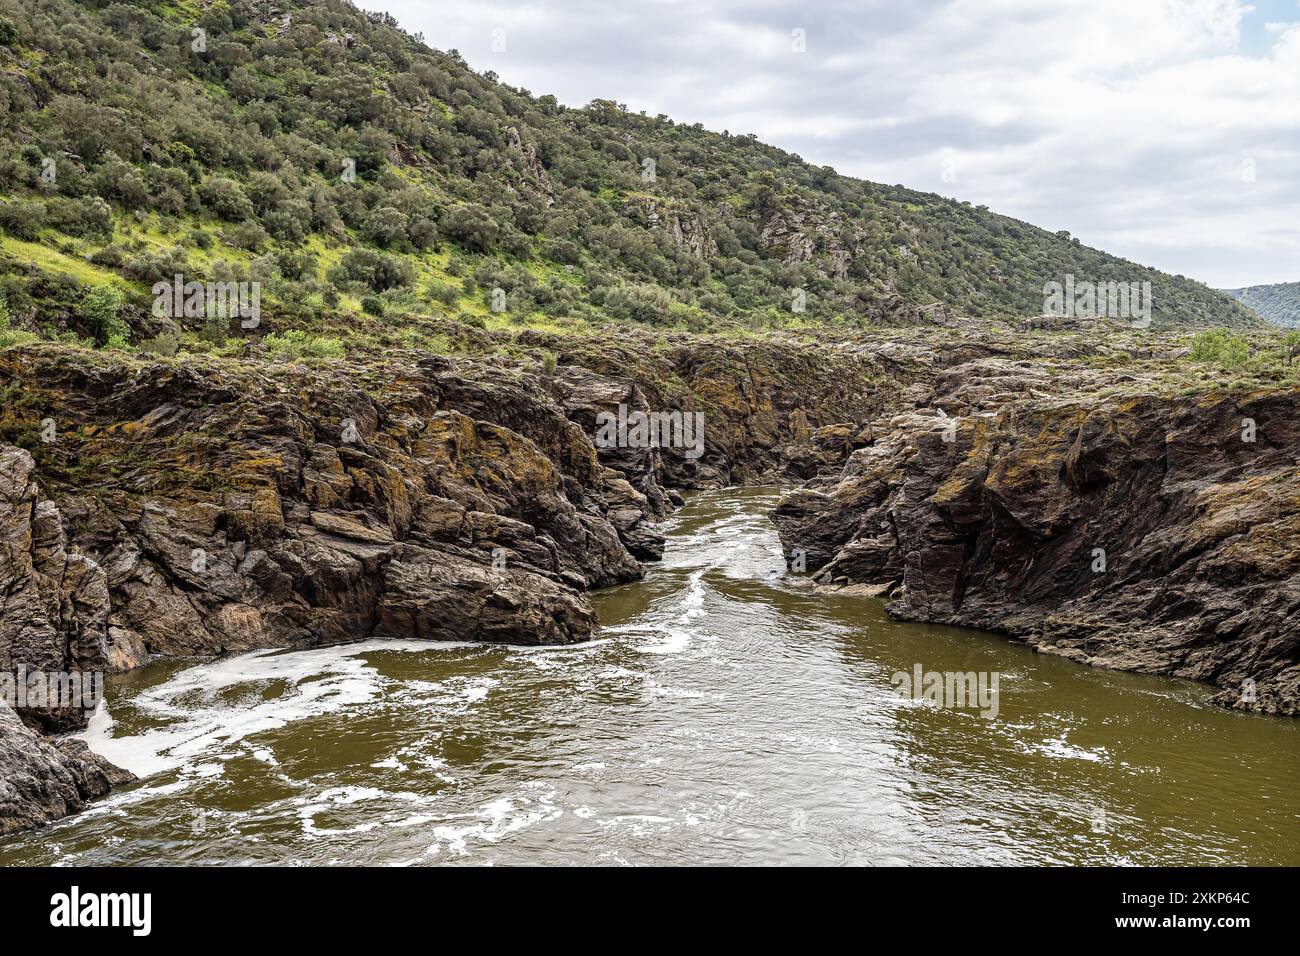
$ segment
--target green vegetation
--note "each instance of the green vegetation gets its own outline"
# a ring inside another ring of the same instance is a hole
[[[263,341],[272,355],[299,358],[343,358],[346,354],[346,348],[339,339],[312,335],[302,330],[290,330],[282,334],[269,333]]]
[[[1284,362],[1287,366],[1291,366],[1300,354],[1300,329],[1287,331],[1282,338],[1282,351]]]
[[[898,304],[933,305],[980,318],[1016,318],[1042,312],[1044,283],[1072,274],[1084,281],[1152,281],[1155,325],[1244,326],[1257,319],[1218,291],[1092,250],[1072,238],[934,195],[847,178],[745,136],[638,114],[604,99],[577,110],[471,71],[455,51],[439,52],[399,30],[393,18],[336,1],[268,5],[251,0],[108,2],[0,0],[7,64],[0,76],[0,183],[0,285],[22,323],[112,347],[178,333],[187,346],[207,347],[238,331],[183,317],[176,328],[151,317],[152,284],[174,279],[262,284],[260,334],[291,329],[347,337],[374,336],[373,324],[434,315],[481,328],[532,327],[560,331],[610,319],[670,328],[760,330],[833,324],[851,329],[879,323]],[[204,50],[194,49],[192,30],[204,30]],[[120,290],[118,308],[99,289]]]
[[[1268,322],[1281,326],[1300,327],[1300,281],[1267,285],[1262,285],[1224,291],[1252,309]]]
[[[84,293],[78,307],[78,313],[85,323],[95,334],[98,342],[113,348],[124,348],[129,334],[129,329],[120,317],[125,297],[117,287],[106,285],[90,287]]]
[[[1225,368],[1236,368],[1242,366],[1250,359],[1250,341],[1223,328],[1211,328],[1198,333],[1193,339],[1189,355],[1191,362],[1216,364]]]
[[[17,344],[24,344],[36,340],[37,336],[31,333],[13,329],[11,325],[12,317],[4,297],[0,294],[0,348],[6,347]]]

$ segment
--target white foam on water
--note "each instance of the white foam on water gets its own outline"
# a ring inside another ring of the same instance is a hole
[[[1035,746],[1026,746],[1026,750],[1043,754],[1052,758],[1080,760],[1088,762],[1105,763],[1110,762],[1110,755],[1105,746],[1090,750],[1067,742],[1063,733],[1061,737],[1045,741]]]
[[[706,596],[706,589],[702,579],[713,568],[711,566],[695,571],[690,575],[687,588],[676,609],[680,612],[671,622],[657,628],[661,636],[661,640],[640,646],[636,649],[646,653],[661,654],[678,653],[689,646],[694,635],[693,631],[689,626],[692,621],[706,614],[704,607]]]
[[[257,734],[281,728],[292,722],[363,705],[379,697],[385,679],[361,658],[371,651],[427,652],[480,646],[464,642],[423,642],[406,640],[376,641],[290,652],[266,650],[211,661],[188,668],[159,685],[139,692],[128,703],[145,717],[165,720],[167,725],[132,736],[115,737],[116,721],[102,703],[81,735],[93,751],[142,778],[193,764],[201,757],[211,758],[231,745]],[[271,682],[287,684],[287,692],[264,700],[258,690]],[[233,692],[247,690],[247,700],[234,699]]]
[[[434,828],[433,833],[437,841],[426,849],[425,856],[438,856],[444,849],[458,856],[468,856],[470,842],[497,843],[514,832],[563,815],[565,811],[553,804],[556,792],[553,788],[549,788],[535,798],[523,794],[495,799],[485,804],[471,814],[459,815],[476,821],[460,825],[445,824]],[[530,787],[535,789],[544,785],[536,784]]]

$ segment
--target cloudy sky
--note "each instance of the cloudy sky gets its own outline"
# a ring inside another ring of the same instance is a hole
[[[969,200],[1053,230],[1067,229],[1090,245],[1221,287],[1300,280],[1300,2],[1296,0],[877,0],[749,0],[635,0],[626,4],[589,0],[359,0],[361,6],[386,10],[436,48],[456,48],[476,70],[494,70],[504,81],[579,107],[597,96],[719,130],[747,133],[847,174]]]

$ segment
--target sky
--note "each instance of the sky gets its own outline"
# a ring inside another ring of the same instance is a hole
[[[828,0],[816,3],[791,0],[606,0],[357,0],[362,7],[386,10],[437,49],[457,49],[474,70],[493,70],[506,83],[580,107],[595,98],[614,99],[634,110],[758,138],[842,173],[970,201],[1054,231],[1066,229],[1089,245],[1221,288],[1300,280],[1300,0]]]

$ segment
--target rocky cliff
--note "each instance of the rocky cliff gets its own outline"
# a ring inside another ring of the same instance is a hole
[[[780,475],[815,425],[873,410],[872,362],[847,353],[836,359],[842,373],[823,383],[824,351],[806,344],[775,351],[688,340],[662,350],[632,334],[623,340],[570,342],[553,374],[543,373],[535,342],[526,356],[452,359],[417,353],[366,361],[306,365],[145,358],[109,360],[93,353],[46,346],[0,352],[0,435],[31,450],[0,444],[0,511],[5,543],[5,615],[0,631],[0,666],[98,673],[131,669],[156,656],[213,655],[266,647],[310,647],[382,636],[558,645],[588,639],[597,623],[584,592],[635,579],[664,549],[656,523],[681,501],[673,487],[712,487],[747,478]],[[623,406],[635,411],[700,411],[705,417],[703,455],[692,461],[678,448],[596,443],[597,417]],[[48,747],[39,748],[14,725],[0,732],[51,780],[64,780]],[[72,729],[85,721],[81,711],[22,715],[45,732]],[[88,768],[73,787],[83,800],[102,791]],[[75,810],[74,792],[62,784],[58,804]],[[51,497],[44,497],[33,480],[38,472]]]
[[[107,632],[109,601],[105,573],[92,559],[68,550],[57,506],[42,494],[32,476],[34,461],[25,450],[0,446],[0,673],[15,680],[32,675],[58,675],[69,680],[84,673],[102,672],[109,666]],[[72,740],[48,741],[38,731],[68,730],[84,726],[88,715],[84,707],[62,706],[32,685],[33,699],[17,698],[16,684],[6,683],[6,694],[15,700],[0,699],[0,835],[26,829],[81,809],[89,800],[106,794],[112,785],[130,781],[133,777],[90,753],[83,744]]]
[[[597,624],[585,592],[635,579],[664,549],[657,523],[681,501],[678,490],[760,482],[799,484],[773,514],[789,556],[801,550],[817,585],[885,596],[894,615],[994,629],[1078,661],[1215,681],[1228,705],[1295,714],[1300,664],[1293,618],[1300,607],[1297,391],[1285,386],[1182,395],[1162,381],[1182,353],[1168,342],[1083,330],[1049,335],[963,326],[839,338],[818,334],[748,339],[620,330],[585,337],[523,332],[506,341],[484,334],[457,358],[417,352],[305,364],[273,360],[250,347],[242,358],[115,356],[49,344],[0,351],[0,520],[4,545],[0,668],[124,671],[157,656],[213,655],[266,647],[310,647],[384,636],[560,645],[587,639]],[[0,727],[7,778],[7,826],[31,825],[77,808],[117,777],[85,753],[36,735],[78,727],[85,712],[29,708]],[[596,441],[599,418],[617,410],[702,414],[705,428],[698,458],[678,448]]]
[[[1151,382],[1069,368],[1053,370],[1002,359],[982,359],[953,367],[913,393],[914,404],[877,419],[851,435],[856,442],[841,472],[789,494],[772,514],[788,555],[801,550],[817,584],[891,599],[887,609],[896,617],[976,627],[1005,633],[1044,651],[1088,664],[1209,681],[1223,688],[1219,704],[1282,714],[1300,712],[1300,392],[1294,388],[1192,397],[1152,393]]]
[[[106,574],[96,562],[68,548],[57,505],[43,495],[33,476],[35,464],[29,452],[9,446],[0,446],[0,674],[69,674],[109,669],[108,628],[109,601]],[[80,728],[86,723],[83,708],[63,707],[44,698],[21,707],[18,715],[32,725],[51,731]]]

